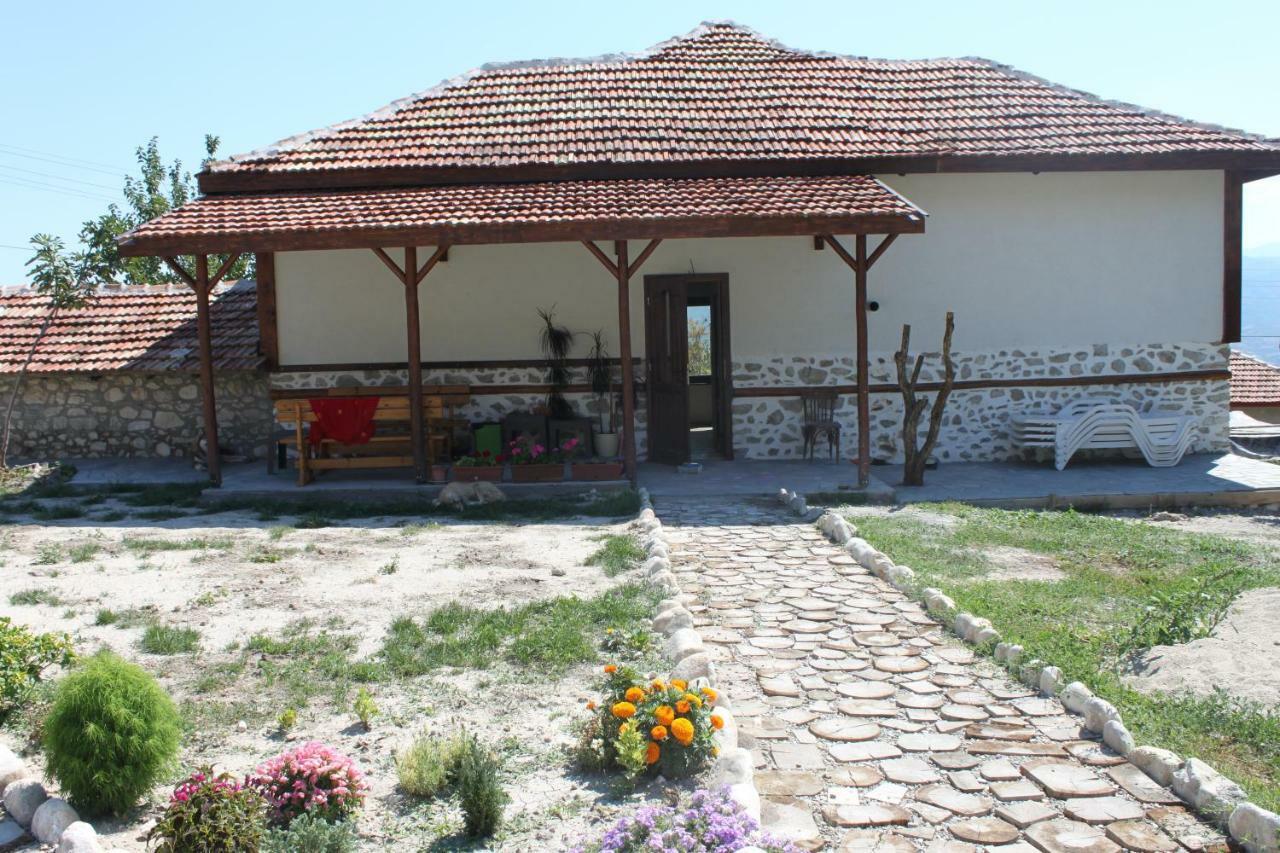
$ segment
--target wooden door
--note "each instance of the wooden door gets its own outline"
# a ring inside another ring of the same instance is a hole
[[[685,276],[645,276],[645,330],[649,421],[648,438],[648,458],[652,461],[670,464],[680,464],[689,461],[688,373],[687,282]]]

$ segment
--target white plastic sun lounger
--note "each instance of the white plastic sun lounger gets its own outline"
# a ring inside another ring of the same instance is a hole
[[[1142,416],[1131,406],[1096,400],[1080,400],[1064,408],[1056,415],[1024,414],[1013,417],[1014,439],[1024,447],[1053,448],[1057,470],[1064,469],[1075,452],[1084,449],[1135,449],[1141,452],[1147,462],[1154,467],[1169,467],[1177,464],[1189,448],[1196,435],[1196,418],[1182,416]]]

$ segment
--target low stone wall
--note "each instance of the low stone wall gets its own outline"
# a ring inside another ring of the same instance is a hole
[[[197,374],[176,372],[153,373],[122,372],[98,374],[31,374],[25,377],[14,413],[10,454],[15,458],[40,459],[118,457],[190,457],[203,430],[201,392]],[[242,455],[259,456],[264,448],[271,412],[266,375],[251,371],[229,371],[215,374],[215,390],[220,444]],[[7,405],[15,377],[0,377],[0,405]]]
[[[1192,415],[1199,419],[1198,434],[1191,452],[1217,452],[1228,448],[1229,382],[1225,379],[1082,385],[1004,387],[956,390],[950,396],[935,455],[943,461],[996,461],[1023,458],[1026,452],[1014,445],[1009,422],[1014,411],[1056,411],[1071,401],[1087,398],[1130,404],[1142,412]],[[1228,369],[1228,347],[1208,344],[1164,344],[1125,346],[1101,344],[1078,350],[1016,350],[985,353],[954,353],[958,381],[1034,380],[1150,374],[1155,381],[1161,373]],[[735,446],[749,458],[799,458],[802,453],[802,405],[800,397],[735,397],[733,408]],[[735,392],[740,395],[744,389],[857,384],[853,357],[810,355],[733,362]],[[900,393],[880,391],[871,395],[872,452],[876,459],[892,462],[902,461]],[[847,456],[857,445],[857,408],[854,394],[844,394],[839,401],[836,415],[842,426],[842,440]],[[891,353],[872,353],[870,384],[897,384]],[[942,381],[941,359],[934,353],[922,371],[921,381]]]

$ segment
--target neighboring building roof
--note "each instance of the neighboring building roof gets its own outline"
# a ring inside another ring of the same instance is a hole
[[[1228,160],[1280,163],[1280,142],[1191,121],[1069,89],[985,59],[890,60],[847,57],[791,49],[732,22],[709,23],[640,54],[485,66],[389,105],[365,117],[292,137],[260,150],[213,163],[200,179],[205,192],[407,183],[470,181],[477,172],[524,169],[529,180],[565,177],[622,177],[678,174],[663,170],[680,164],[751,163],[774,170],[789,163],[842,163],[845,171],[872,171],[857,162],[928,160],[918,168],[970,168],[980,160],[989,169],[1024,158],[1022,169],[1040,158],[1123,157],[1135,168],[1158,168],[1172,157],[1201,157],[1207,169]]]
[[[336,233],[342,232],[346,247],[363,238],[369,246],[416,244],[523,242],[580,239],[586,226],[596,240],[706,235],[710,221],[719,235],[846,233],[875,227],[876,233],[922,232],[925,213],[873,177],[848,175],[811,177],[653,179],[427,186],[414,188],[205,196],[138,227],[120,242],[125,254],[165,252],[169,240],[179,241],[183,251],[235,250],[251,237],[258,251],[333,247]]]
[[[48,299],[25,289],[0,290],[0,374],[18,373],[29,357],[28,371],[32,373],[95,373],[117,371],[184,371],[198,369],[195,294],[186,286],[115,286],[101,289],[82,308],[61,310],[42,337],[39,332],[48,312]],[[215,369],[254,369],[260,366],[256,309],[256,286],[252,280],[222,284],[215,290],[211,308],[212,339]],[[31,347],[39,339],[33,356]]]
[[[1273,407],[1280,406],[1280,367],[1237,351],[1232,351],[1230,355],[1230,403],[1232,408],[1251,407]]]

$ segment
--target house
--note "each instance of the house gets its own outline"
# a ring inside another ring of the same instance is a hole
[[[1101,397],[1199,418],[1198,452],[1227,446],[1229,391],[1228,345],[1240,335],[1241,184],[1280,172],[1280,142],[1103,100],[983,59],[879,60],[795,51],[733,23],[709,23],[640,54],[485,66],[349,122],[309,132],[208,166],[198,177],[203,196],[124,235],[119,246],[125,255],[186,256],[205,340],[205,291],[219,277],[218,254],[256,254],[261,342],[270,384],[277,389],[407,385],[416,412],[424,383],[461,383],[473,388],[470,418],[486,421],[541,404],[547,388],[537,311],[545,308],[576,333],[603,329],[620,368],[624,456],[633,475],[637,460],[681,462],[689,455],[692,393],[687,373],[687,311],[710,309],[712,445],[726,459],[799,457],[802,393],[834,389],[845,437],[865,481],[870,461],[901,458],[900,404],[892,357],[906,323],[915,349],[937,348],[946,312],[955,311],[957,380],[936,454],[943,460],[999,460],[1019,455],[1008,430],[1012,410],[1055,408],[1080,397]],[[583,412],[590,400],[581,362],[575,362],[569,400]],[[417,475],[426,473],[421,419],[412,424]],[[204,389],[212,397],[216,365],[205,363]],[[212,436],[220,426],[210,408],[204,425]],[[924,380],[941,376],[934,358]]]
[[[1230,434],[1232,439],[1256,450],[1274,450],[1280,442],[1280,367],[1233,349],[1230,355],[1231,383],[1230,414]]]

